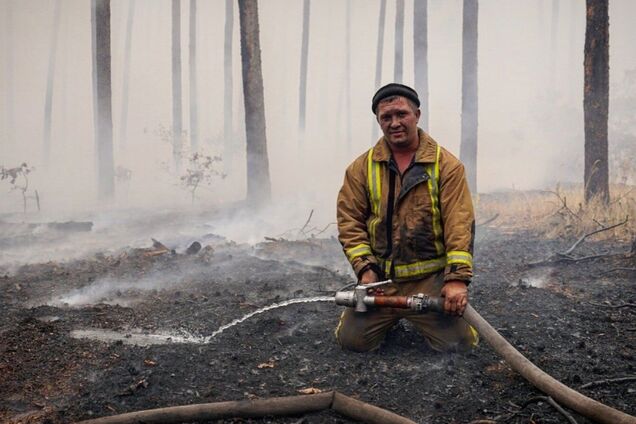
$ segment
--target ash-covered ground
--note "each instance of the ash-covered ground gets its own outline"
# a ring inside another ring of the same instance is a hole
[[[62,423],[138,410],[187,404],[298,395],[302,389],[335,390],[422,423],[467,423],[478,420],[501,423],[561,423],[566,419],[546,402],[527,402],[542,394],[514,372],[483,342],[470,354],[441,354],[430,350],[410,325],[403,323],[390,332],[382,349],[364,354],[342,351],[332,335],[342,309],[328,302],[296,304],[262,313],[209,339],[215,329],[262,307],[289,299],[329,295],[352,281],[338,242],[332,237],[291,240],[280,237],[254,244],[241,244],[196,226],[186,235],[167,225],[160,231],[136,231],[134,243],[108,247],[93,242],[90,255],[64,261],[55,247],[73,243],[65,229],[26,227],[8,231],[14,225],[4,221],[0,247],[6,259],[14,252],[50,251],[54,260],[0,265],[0,420],[7,422],[37,422]],[[528,266],[569,248],[575,240],[545,240],[529,233],[498,230],[496,221],[478,230],[476,246],[476,276],[470,288],[471,304],[516,347],[534,363],[564,383],[597,400],[628,413],[636,415],[636,381],[611,382],[580,389],[586,383],[635,375],[636,313],[636,258],[629,243],[584,241],[573,254],[578,257],[608,254],[579,261],[558,261],[538,266]],[[301,417],[228,420],[224,422],[351,423],[331,410]],[[92,227],[81,239],[100,238],[113,230]],[[194,239],[204,246],[197,254],[184,253]],[[151,237],[160,240],[169,250],[152,245]],[[146,229],[147,221],[129,224]],[[578,423],[590,422],[572,412]],[[143,235],[147,248],[137,245]]]

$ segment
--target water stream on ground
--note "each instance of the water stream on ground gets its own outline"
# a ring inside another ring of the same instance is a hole
[[[151,334],[145,333],[140,329],[134,329],[124,332],[120,332],[103,329],[84,329],[71,331],[71,337],[78,338],[98,340],[109,342],[121,342],[134,345],[143,346],[160,344],[183,343],[205,344],[210,342],[217,336],[226,330],[243,322],[254,316],[270,310],[279,308],[294,304],[318,302],[334,302],[334,296],[318,296],[316,297],[297,298],[269,305],[253,311],[220,327],[208,336],[196,336],[184,331],[179,332],[178,334],[166,333]]]
[[[240,318],[234,320],[222,326],[216,330],[209,336],[205,338],[205,342],[210,342],[215,337],[224,331],[254,316],[270,310],[294,304],[301,303],[324,302],[334,302],[334,296],[318,296],[316,297],[312,297],[292,299],[278,303],[269,305],[251,312]]]

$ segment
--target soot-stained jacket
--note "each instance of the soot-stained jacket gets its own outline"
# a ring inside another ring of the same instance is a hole
[[[474,235],[474,214],[471,197],[462,163],[419,128],[420,144],[412,162],[401,177],[391,156],[391,151],[385,139],[381,138],[374,147],[357,158],[346,170],[344,182],[337,199],[337,217],[340,243],[357,276],[370,267],[384,272],[384,277],[399,281],[415,280],[444,269],[444,281],[461,280],[469,283],[472,276],[472,259]]]

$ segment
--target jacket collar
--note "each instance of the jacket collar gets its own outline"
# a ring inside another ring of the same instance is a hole
[[[414,162],[418,163],[434,163],[436,158],[436,142],[425,132],[422,129],[418,128],[418,133],[420,141],[419,146],[415,154]],[[377,162],[388,162],[391,157],[391,151],[384,136],[379,140],[374,147],[373,156],[373,160]]]

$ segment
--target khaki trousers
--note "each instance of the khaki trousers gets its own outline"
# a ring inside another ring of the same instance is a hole
[[[477,345],[479,339],[476,330],[467,323],[463,318],[432,312],[420,314],[408,310],[389,308],[371,308],[366,312],[355,312],[353,308],[346,308],[335,331],[336,337],[339,343],[344,349],[361,352],[372,350],[379,347],[387,332],[403,318],[409,320],[425,338],[432,348],[438,351],[466,351]],[[431,296],[439,297],[443,286],[443,272],[419,280],[392,284],[382,286],[386,295],[408,296],[420,293]]]

